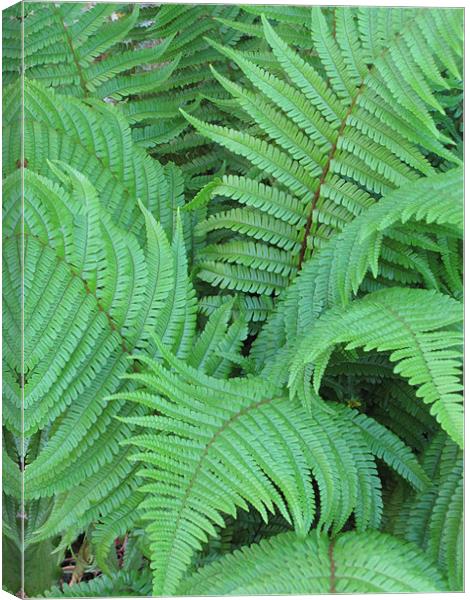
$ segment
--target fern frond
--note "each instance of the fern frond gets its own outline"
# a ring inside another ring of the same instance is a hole
[[[245,133],[211,124],[206,124],[181,110],[189,122],[208,137],[231,150],[249,159],[254,165],[275,177],[280,183],[293,190],[293,192],[302,197],[312,190],[313,182],[311,177],[300,164],[296,164],[288,154],[262,140]]]
[[[112,417],[118,414],[129,416],[136,408],[119,402],[104,402],[105,396],[125,387],[120,378],[129,367],[127,357],[130,351],[150,349],[149,336],[154,331],[165,331],[165,339],[181,352],[187,351],[194,332],[196,306],[189,282],[183,287],[185,263],[181,225],[177,222],[172,249],[162,228],[144,208],[148,238],[143,250],[135,237],[115,224],[98,199],[97,191],[83,175],[64,163],[51,163],[49,169],[61,180],[62,186],[28,169],[25,173],[25,288],[28,292],[25,307],[25,434],[28,438],[40,429],[47,428],[50,436],[28,465],[25,490],[28,498],[63,493],[62,499],[35,537],[39,539],[59,533],[67,526],[81,527],[88,517],[95,519],[113,509],[133,480],[133,466],[125,460],[128,449],[119,449],[118,441],[130,431]],[[12,221],[5,220],[7,271],[19,274],[21,262],[21,248],[18,243],[21,224],[11,211]],[[15,381],[5,402],[18,405],[20,394],[19,384]],[[13,354],[4,368],[14,374],[19,368],[19,354]],[[18,190],[18,171],[6,180],[5,191]],[[172,264],[178,265],[178,277],[173,279]],[[173,307],[172,297],[178,297],[177,312]]]
[[[67,584],[61,588],[57,586],[45,591],[42,597],[49,598],[82,598],[116,596],[135,596],[140,597],[149,595],[151,587],[148,574],[135,571],[122,571],[111,576],[105,575],[101,575],[89,581],[83,581],[72,586]]]
[[[291,533],[285,533],[244,548],[213,562],[189,577],[179,589],[181,595],[214,593],[220,595],[243,595],[272,593],[281,594],[360,593],[389,591],[402,592],[446,590],[446,587],[436,566],[428,562],[426,555],[420,552],[415,545],[392,536],[375,532],[360,533],[348,532],[331,541],[323,534],[313,531],[306,539],[298,539]]]
[[[358,421],[356,426],[347,428],[353,413],[321,412],[309,419],[298,404],[278,395],[274,387],[256,378],[224,381],[209,377],[180,361],[161,346],[160,351],[174,371],[141,356],[136,357],[148,366],[147,372],[128,376],[143,386],[142,390],[118,395],[151,409],[152,414],[144,417],[128,417],[128,422],[145,427],[146,432],[129,441],[141,450],[135,457],[145,465],[142,474],[149,482],[141,489],[148,494],[141,507],[150,523],[146,529],[152,541],[152,560],[155,573],[154,593],[172,593],[191,561],[192,555],[208,537],[217,535],[213,525],[223,526],[222,514],[235,514],[237,507],[247,510],[249,503],[259,511],[265,520],[276,508],[302,535],[307,531],[314,515],[314,498],[309,476],[311,470],[318,483],[321,501],[320,525],[340,530],[352,512],[356,511],[358,528],[378,527],[381,511],[380,484],[372,455],[380,456],[419,489],[426,484],[426,478],[415,458],[391,432],[388,440],[370,442],[378,435]],[[267,429],[270,433],[269,437],[261,433]]]
[[[460,368],[460,332],[458,326],[462,318],[461,306],[459,302],[433,291],[391,288],[368,294],[364,299],[353,301],[346,310],[330,309],[317,322],[312,332],[306,336],[300,345],[291,366],[290,383],[292,394],[297,389],[304,377],[313,371],[314,389],[318,392],[323,374],[334,346],[345,342],[348,349],[363,347],[368,350],[390,351],[390,361],[397,363],[394,370],[417,386],[416,395],[431,405],[431,412],[441,425],[458,444],[462,445],[462,409],[460,392],[462,388],[459,378]]]
[[[135,199],[140,199],[147,208],[159,212],[166,199],[162,193],[167,186],[162,166],[145,154],[144,150],[133,145],[128,125],[117,111],[103,105],[92,104],[94,111],[83,102],[57,95],[35,82],[28,82],[25,86],[25,155],[28,161],[28,168],[50,178],[51,174],[46,158],[50,161],[59,160],[66,162],[87,177],[98,190],[101,202],[108,208],[116,222],[136,233],[142,230],[143,220]],[[5,166],[7,173],[13,173],[16,169],[16,161],[21,158],[12,154]],[[11,114],[10,127],[15,127],[15,114]]]
[[[109,561],[108,558],[116,538],[118,538],[135,527],[139,520],[140,514],[138,510],[143,498],[141,493],[133,489],[124,500],[97,525],[92,535],[93,546],[96,550],[96,562],[103,573],[110,575]]]
[[[238,24],[249,27],[255,17],[244,12],[237,6],[193,6],[185,14],[169,10],[164,6],[156,6],[145,9],[141,8],[142,17],[137,26],[129,34],[129,43],[134,52],[158,52],[159,58],[149,65],[138,68],[138,75],[150,83],[145,87],[141,87],[139,95],[134,94],[124,103],[118,101],[119,106],[125,113],[134,115],[136,139],[147,139],[146,144],[152,144],[151,151],[164,161],[173,160],[183,168],[192,164],[196,171],[187,178],[192,180],[192,189],[198,189],[197,177],[206,176],[213,171],[201,159],[213,156],[213,147],[204,140],[185,154],[179,153],[176,148],[187,136],[192,137],[194,132],[178,111],[183,108],[195,116],[213,122],[221,122],[225,119],[237,125],[240,121],[234,112],[222,112],[222,106],[208,102],[209,97],[223,101],[226,97],[215,84],[208,65],[216,65],[223,73],[227,73],[229,67],[216,51],[211,48],[206,39],[209,35],[225,45],[234,46],[240,43],[241,33],[229,25],[235,19]],[[166,130],[169,141],[153,147],[155,138],[151,132],[151,127],[157,123]],[[159,82],[156,78],[168,62],[175,65],[170,77],[169,71]],[[218,153],[214,160],[216,172],[220,167],[225,156]],[[227,24],[220,23],[217,18],[227,19]],[[173,113],[165,110],[165,106],[172,107]]]
[[[265,321],[273,309],[274,304],[272,296],[248,296],[244,295],[237,298],[238,304],[246,318],[253,325]],[[208,316],[223,302],[231,295],[226,295],[206,296],[201,298],[199,304],[202,313]],[[237,310],[235,306],[235,311]]]
[[[160,62],[168,47],[171,38],[153,47],[139,50],[122,50],[120,47],[139,19],[139,7],[135,6],[130,11],[128,5],[110,5],[106,7],[92,6],[81,6],[77,3],[61,6],[46,4],[37,4],[34,9],[25,10],[25,52],[24,61],[28,78],[40,80],[45,86],[59,87],[66,85],[70,94],[79,97],[93,96],[103,98],[107,96],[107,88],[106,83],[122,72],[129,72],[137,66],[146,65],[154,65]],[[172,74],[167,69],[159,72],[159,79],[163,80]]]
[[[21,501],[4,494],[2,502],[3,522],[3,568],[4,572],[3,581],[4,588],[12,593],[24,587],[32,594],[37,595],[55,583],[60,573],[59,565],[60,561],[58,556],[53,554],[57,546],[58,539],[49,539],[39,543],[32,542],[31,535],[35,528],[46,520],[54,502],[49,498],[21,503]],[[23,576],[27,581],[26,586],[17,565],[21,560]],[[43,569],[37,569],[38,562],[43,565]]]
[[[462,173],[459,168],[446,173],[425,178],[411,185],[400,188],[383,198],[381,202],[366,211],[343,229],[320,253],[319,261],[321,272],[317,286],[316,296],[330,305],[347,302],[352,293],[356,294],[369,269],[376,278],[382,267],[384,258],[391,259],[412,270],[421,272],[426,282],[427,277],[416,251],[423,243],[418,237],[413,240],[418,222],[424,221],[428,229],[430,224],[437,223],[446,233],[451,232],[452,237],[459,238],[462,234],[462,192],[461,187]],[[398,233],[402,224],[412,221],[412,225],[403,230],[405,235],[401,239]],[[423,248],[441,252],[441,247],[431,245]],[[403,239],[407,246],[396,244]]]
[[[463,424],[462,420],[463,172],[463,12],[451,9],[142,4],[38,3],[13,7],[4,13],[3,278],[4,571],[6,589],[19,595],[65,596],[268,593],[400,592],[461,590],[463,585]]]
[[[272,390],[254,382],[248,397],[238,389],[215,379],[207,380],[211,387],[189,386],[156,363],[152,363],[150,374],[132,376],[137,380],[171,399],[140,392],[130,395],[130,399],[158,409],[162,416],[139,419],[139,423],[161,432],[158,436],[143,435],[131,441],[143,450],[135,457],[154,466],[144,472],[150,482],[144,488],[150,495],[142,505],[151,521],[148,529],[152,542],[152,555],[155,572],[154,593],[172,592],[190,561],[193,553],[209,535],[215,535],[214,524],[224,525],[219,512],[234,514],[237,505],[247,509],[247,499],[265,516],[277,506],[290,521],[289,507],[297,527],[304,532],[313,517],[313,490],[308,491],[307,465],[304,446],[295,430],[303,426],[294,408],[286,413],[270,406],[284,401],[272,398]],[[292,442],[278,447],[255,440],[262,422],[276,433],[279,427]],[[221,413],[219,398],[225,395],[231,401]],[[278,491],[278,487],[283,490],[288,506]],[[206,468],[210,464],[215,471],[214,475]],[[251,430],[250,441],[248,445],[246,436]],[[242,437],[240,427],[246,432]],[[297,450],[293,445],[297,439]]]
[[[403,283],[409,275],[422,285],[448,293],[448,276],[441,266],[447,264],[455,282],[450,289],[457,292],[461,284],[462,260],[459,249],[459,239],[462,235],[462,212],[461,169],[454,169],[446,173],[424,178],[411,185],[395,191],[370,208],[364,207],[363,212],[320,249],[312,259],[304,263],[302,271],[276,309],[276,315],[254,343],[252,355],[262,357],[265,365],[284,345],[296,342],[296,336],[301,335],[305,329],[311,327],[320,314],[328,307],[347,304],[352,296],[363,291],[369,272],[375,279],[387,274],[393,283]],[[427,234],[436,233],[440,242],[418,234],[420,225]],[[284,373],[289,359],[279,357],[280,362],[273,369],[281,367]],[[438,262],[429,262],[432,256],[436,257]],[[383,287],[382,281],[378,287]]]
[[[402,27],[393,30],[393,34],[384,33],[381,19],[368,23],[390,38],[373,57],[368,57],[367,40],[360,35],[355,19],[357,11],[339,8],[334,13],[338,23],[338,40],[334,36],[320,8],[311,10],[313,43],[322,66],[316,68],[288,46],[263,15],[264,35],[290,84],[248,59],[241,51],[212,42],[212,46],[237,65],[257,91],[253,92],[214,71],[214,76],[256,123],[264,135],[253,135],[205,122],[183,111],[184,116],[202,134],[234,153],[242,156],[274,178],[272,189],[278,188],[299,199],[303,207],[304,225],[298,236],[300,246],[297,252],[299,266],[324,237],[328,237],[354,218],[344,207],[356,214],[361,211],[364,200],[370,205],[375,198],[433,172],[425,154],[432,152],[459,163],[438,139],[445,142],[436,127],[430,110],[442,110],[435,93],[435,69],[428,67],[437,60],[442,42],[457,62],[460,51],[449,34],[442,40],[437,34],[438,13],[407,13],[403,12]],[[414,47],[413,30],[417,27],[426,32],[425,58],[416,62],[409,48]],[[220,188],[212,183],[195,201],[195,207],[218,192]],[[230,278],[229,274],[211,280],[222,287],[226,286]],[[253,282],[250,291],[257,289],[258,272],[246,273]],[[458,28],[458,13],[449,13],[449,23]],[[375,29],[368,32],[368,38],[379,35]],[[406,51],[410,54],[413,67],[408,64]],[[288,216],[281,212],[277,217],[281,220]],[[227,266],[220,266],[218,270],[228,272]],[[344,198],[343,190],[348,192],[350,199]],[[261,285],[258,292],[265,293],[265,288]],[[238,231],[234,224],[230,229]]]
[[[463,502],[462,451],[441,431],[432,440],[423,454],[423,466],[434,484],[427,490],[417,494],[402,505],[400,513],[393,526],[393,530],[400,531],[405,538],[420,545],[440,567],[447,577],[449,589],[457,591],[463,588],[463,565],[461,560],[463,539]]]

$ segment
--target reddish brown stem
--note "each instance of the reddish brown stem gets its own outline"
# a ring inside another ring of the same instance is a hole
[[[300,271],[304,260],[307,247],[308,239],[310,235],[313,223],[313,215],[317,205],[320,195],[322,186],[330,170],[331,164],[338,146],[339,140],[343,133],[347,123],[348,118],[351,114],[356,104],[358,98],[363,90],[364,84],[361,84],[348,109],[340,125],[336,139],[330,150],[313,197],[308,216],[303,240],[299,255],[298,268]]]

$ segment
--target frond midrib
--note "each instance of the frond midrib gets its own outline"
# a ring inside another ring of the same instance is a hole
[[[276,400],[278,398],[268,398],[253,403],[234,414],[221,426],[216,430],[205,446],[203,451],[199,459],[194,468],[193,474],[189,482],[186,487],[184,495],[179,505],[175,525],[172,532],[170,551],[166,554],[170,557],[173,553],[174,546],[179,532],[181,521],[185,509],[185,505],[197,480],[199,473],[203,467],[203,464],[211,448],[220,436],[236,422],[240,418],[261,406],[266,405]],[[166,570],[162,582],[161,589],[165,591],[168,574]]]

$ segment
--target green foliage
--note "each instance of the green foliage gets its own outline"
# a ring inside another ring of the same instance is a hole
[[[27,257],[24,284],[28,291],[24,309],[25,328],[24,397],[23,423],[16,407],[20,406],[21,390],[14,374],[21,372],[20,355],[12,352],[6,365],[4,423],[17,435],[22,428],[28,442],[47,430],[38,452],[27,461],[25,492],[27,499],[61,494],[48,521],[40,530],[51,535],[64,527],[64,523],[77,526],[76,520],[88,512],[97,514],[96,503],[107,498],[109,511],[113,506],[108,495],[126,496],[126,487],[135,484],[135,469],[123,460],[125,452],[119,450],[118,441],[129,434],[129,429],[120,426],[112,417],[129,412],[122,402],[107,403],[106,395],[122,388],[121,376],[129,369],[128,355],[141,348],[154,353],[148,332],[156,330],[181,354],[187,353],[194,330],[196,305],[186,273],[186,261],[181,226],[177,223],[173,244],[169,244],[163,229],[146,211],[147,241],[142,249],[135,237],[114,223],[110,215],[100,204],[96,190],[87,179],[65,163],[50,163],[49,167],[61,180],[62,186],[29,170],[25,170],[24,249]],[[6,217],[4,221],[6,267],[12,280],[20,278],[21,256],[18,244],[21,223],[9,219],[19,190],[18,171],[5,179]],[[101,479],[107,470],[108,478]]]
[[[51,3],[26,2],[4,12],[3,323],[3,404],[4,582],[10,593],[50,597],[462,591],[463,585],[462,236],[462,11],[454,9]],[[20,68],[22,27],[25,45],[24,86]],[[18,570],[24,541],[26,581]]]
[[[17,376],[22,370],[21,353],[16,349],[22,335],[14,329],[5,330],[6,345],[14,350],[4,357],[4,425],[17,436],[23,428],[27,446],[40,444],[37,451],[26,455],[25,498],[54,497],[54,505],[46,522],[35,533],[36,541],[65,531],[72,540],[90,521],[107,516],[136,492],[136,468],[124,458],[129,453],[119,447],[119,441],[129,435],[130,429],[119,424],[113,417],[133,410],[121,402],[107,403],[106,396],[123,388],[122,375],[130,368],[128,358],[132,352],[145,348],[150,355],[155,353],[148,332],[156,331],[181,355],[187,355],[195,331],[196,301],[187,272],[186,250],[181,222],[174,211],[182,199],[176,192],[155,197],[155,191],[173,190],[177,168],[164,168],[133,146],[125,124],[106,109],[105,117],[70,98],[51,103],[51,95],[35,84],[26,89],[26,127],[44,133],[37,138],[51,142],[49,148],[32,139],[25,149],[29,157],[25,178],[24,223],[18,215],[20,171],[16,170],[4,180],[4,256],[7,281],[21,282],[22,251],[25,255],[24,287],[27,291],[24,307],[24,422],[19,421],[22,392]],[[20,328],[21,305],[13,300],[6,303],[6,317]],[[19,453],[10,445],[9,456],[16,463]],[[159,222],[137,201],[141,199],[150,207]],[[69,163],[57,162],[53,149]],[[135,228],[140,223],[138,236],[132,232],[131,222]],[[52,160],[43,164],[44,150]],[[56,118],[58,129],[48,126]],[[69,131],[71,121],[78,129]],[[57,147],[57,134],[63,138]],[[33,168],[55,179],[36,173]],[[19,489],[14,492],[19,502]]]
[[[222,558],[201,569],[186,580],[179,590],[180,595],[241,595],[274,593],[279,594],[362,593],[440,591],[445,589],[441,576],[436,568],[430,566],[426,556],[413,545],[388,535],[375,532],[366,534],[350,532],[341,535],[333,542],[326,536],[313,530],[305,540],[301,540],[292,533],[281,534],[270,539]]]
[[[330,309],[318,321],[299,346],[291,366],[290,385],[293,395],[313,371],[313,386],[315,392],[319,392],[321,380],[334,346],[341,343],[347,343],[346,350],[362,347],[369,351],[374,350],[391,352],[390,360],[397,363],[394,371],[416,386],[416,395],[428,403],[436,403],[430,408],[440,424],[459,445],[463,445],[463,410],[461,404],[461,352],[462,336],[461,327],[457,328],[463,318],[460,302],[432,291],[391,288],[370,293],[365,297],[352,303],[346,310],[340,307]]]
[[[449,581],[449,589],[454,590],[462,589],[463,583],[463,462],[462,451],[443,434],[439,432],[427,447],[422,459],[423,466],[433,483],[428,489],[409,498],[398,514],[390,514],[389,527],[398,534],[422,546],[441,568]]]
[[[236,245],[228,238],[225,245],[218,244],[217,254],[201,251],[199,276],[213,286],[263,294],[280,293],[310,252],[383,195],[434,171],[427,158],[430,152],[458,164],[461,160],[444,145],[449,141],[438,130],[431,111],[445,112],[430,91],[430,85],[447,90],[450,83],[439,74],[438,61],[448,69],[448,77],[458,77],[459,47],[453,42],[459,19],[459,12],[402,11],[401,29],[392,27],[383,40],[379,40],[380,21],[365,23],[359,10],[357,23],[352,9],[338,10],[337,37],[333,39],[325,17],[318,7],[312,10],[312,41],[322,66],[317,70],[297,52],[293,51],[263,17],[264,33],[282,75],[277,75],[246,58],[241,52],[213,43],[214,47],[237,64],[249,83],[242,86],[214,71],[214,75],[261,131],[258,135],[203,122],[188,113],[187,118],[201,133],[249,161],[270,185],[251,179],[224,176],[218,185],[210,181],[192,203],[197,207],[216,195],[235,200],[244,207],[218,211],[196,227],[203,236],[221,228],[235,233]],[[441,19],[450,20],[443,39]],[[375,36],[378,42],[373,48],[368,48],[368,40]],[[419,38],[425,40],[418,55],[416,49]],[[273,260],[257,260],[259,255],[273,256]],[[264,241],[254,246],[251,239]]]
[[[22,588],[21,571],[18,567],[23,557],[24,561],[24,576],[28,583],[28,589],[31,594],[39,594],[57,581],[60,575],[59,563],[61,558],[54,552],[58,544],[58,538],[49,538],[38,543],[34,543],[32,539],[35,529],[42,525],[50,513],[52,502],[47,498],[27,502],[22,511],[13,497],[3,494],[3,509],[7,526],[3,528],[2,549],[2,563],[3,585],[6,590],[12,593]],[[38,569],[38,564],[42,564],[42,568]]]
[[[340,530],[354,508],[358,529],[379,525],[381,508],[380,483],[371,455],[379,456],[419,489],[427,484],[427,479],[413,456],[397,437],[369,419],[336,409],[332,414],[325,412],[310,418],[297,403],[292,403],[267,382],[253,378],[222,381],[209,377],[179,360],[161,347],[161,351],[172,370],[141,356],[135,357],[149,366],[146,372],[127,376],[144,385],[144,390],[119,395],[151,410],[152,416],[127,417],[126,421],[146,428],[146,433],[133,438],[130,442],[141,450],[131,458],[149,465],[141,474],[151,482],[141,489],[148,496],[141,505],[150,524],[148,530],[152,543],[152,565],[157,575],[154,581],[154,593],[167,595],[175,592],[194,550],[198,550],[207,537],[217,535],[213,525],[225,526],[221,513],[234,515],[237,507],[248,510],[248,503],[255,507],[267,522],[269,513],[278,510],[303,536],[307,533],[315,515],[314,491],[310,484],[310,471],[318,482],[321,507],[320,526]],[[346,435],[348,444],[340,440],[339,431],[352,422]]]
[[[56,598],[65,597],[70,598],[111,597],[136,596],[140,597],[144,596],[148,596],[150,591],[148,577],[136,571],[123,571],[112,577],[104,575],[89,581],[83,582],[73,586],[66,586],[65,588],[53,587],[42,596],[48,598]]]
[[[39,3],[25,3],[24,22],[25,49],[23,57],[28,78],[39,80],[45,85],[62,89],[71,95],[81,97],[93,96],[113,98],[143,92],[150,86],[156,86],[167,79],[176,65],[147,73],[124,75],[136,67],[162,61],[167,44],[163,43],[157,46],[136,51],[125,49],[126,43],[132,29],[138,24],[139,6],[108,3],[89,6],[76,2],[59,4]]]

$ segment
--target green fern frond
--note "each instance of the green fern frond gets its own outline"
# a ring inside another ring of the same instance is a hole
[[[23,577],[28,580],[26,586],[31,594],[37,595],[55,583],[60,574],[60,557],[54,553],[58,544],[58,538],[48,539],[42,542],[36,543],[31,539],[35,528],[39,526],[47,519],[53,505],[53,500],[46,498],[38,500],[24,502],[4,493],[2,501],[3,525],[2,533],[3,555],[3,588],[13,593],[23,587],[24,583]],[[23,567],[23,575],[17,566],[21,560]],[[38,562],[43,565],[43,569],[37,569]]]
[[[143,495],[134,488],[123,501],[98,524],[93,532],[92,537],[93,546],[96,550],[96,562],[103,573],[110,575],[111,573],[109,566],[109,554],[116,538],[123,536],[132,529],[136,527],[140,516],[139,507],[143,499]]]
[[[25,2],[3,13],[4,134],[3,229],[3,456],[4,586],[19,596],[78,597],[107,595],[329,593],[460,591],[463,586],[463,416],[462,393],[463,205],[463,12],[453,9]]]
[[[317,297],[329,305],[347,302],[353,292],[356,295],[368,269],[376,278],[382,270],[384,259],[391,260],[413,271],[421,272],[426,284],[430,281],[426,268],[421,262],[423,256],[420,252],[420,247],[427,251],[431,249],[447,256],[450,250],[445,251],[446,243],[439,244],[429,243],[423,246],[428,240],[416,237],[416,226],[423,220],[430,232],[429,224],[435,223],[443,227],[443,232],[451,234],[448,237],[457,239],[462,236],[463,219],[461,182],[463,173],[459,168],[446,173],[425,178],[409,186],[402,187],[383,198],[381,202],[366,211],[352,222],[321,251],[319,259],[321,273],[317,285]],[[403,229],[402,225],[411,221],[412,225]],[[437,283],[431,282],[430,287],[437,287]]]
[[[300,266],[320,240],[341,229],[376,198],[433,171],[425,155],[431,151],[458,163],[439,140],[445,142],[434,124],[431,110],[442,110],[435,96],[436,74],[432,66],[438,59],[441,44],[446,45],[446,53],[459,63],[458,47],[450,34],[438,37],[436,27],[441,17],[439,11],[403,13],[402,27],[392,30],[389,41],[372,57],[367,57],[368,48],[356,25],[357,10],[336,9],[338,35],[336,40],[320,8],[311,10],[313,43],[322,66],[316,68],[288,46],[263,15],[264,34],[281,68],[292,83],[288,83],[245,57],[243,52],[211,42],[214,48],[236,63],[255,90],[243,87],[214,71],[215,77],[264,133],[263,137],[208,123],[183,111],[184,116],[201,133],[232,152],[241,155],[274,179],[274,185],[264,190],[272,196],[275,206],[275,189],[286,191],[301,203],[303,225],[296,235],[300,245],[294,253]],[[240,273],[223,265],[210,271],[224,271],[226,275],[209,279],[213,285],[240,290]],[[197,207],[216,194],[221,194],[245,203],[242,192],[228,194],[223,185],[210,184],[194,201]],[[420,61],[410,49],[415,46],[413,32],[418,27],[426,37],[427,45],[420,48],[425,56]],[[257,270],[243,274],[251,279],[254,285],[245,284],[245,290],[264,292],[263,275]],[[447,20],[458,29],[459,14],[450,11]],[[287,218],[288,207],[285,203],[276,216],[281,221]],[[405,61],[405,49],[409,52],[413,68]],[[234,224],[227,224],[227,229],[236,232],[240,229]],[[258,211],[251,211],[253,221],[260,218]],[[373,26],[382,29],[382,23],[372,21]],[[376,30],[368,32],[368,37],[377,36]],[[249,231],[247,235],[254,236],[256,231]]]
[[[61,587],[56,586],[45,592],[41,597],[50,598],[81,598],[117,596],[135,596],[140,597],[149,595],[151,587],[148,574],[135,571],[122,571],[111,576],[106,575],[102,575],[89,581],[83,581],[75,585],[65,585]]]
[[[132,143],[129,127],[117,111],[103,105],[92,104],[93,109],[87,106],[84,102],[54,94],[35,82],[28,82],[25,86],[25,145],[24,152],[29,169],[49,177],[52,175],[46,159],[50,161],[59,160],[66,162],[87,177],[98,190],[101,201],[112,214],[116,222],[136,233],[142,230],[143,220],[135,199],[140,199],[145,206],[159,215],[166,201],[165,192],[168,186],[163,168],[157,161],[153,160]],[[5,164],[6,173],[12,173],[17,170],[17,162],[21,157],[12,153]],[[15,120],[20,104],[16,104],[16,111],[7,115],[6,126],[15,129]]]
[[[25,487],[27,497],[49,496],[62,492],[61,502],[56,504],[47,522],[36,533],[36,539],[44,539],[70,526],[77,527],[112,510],[135,482],[134,467],[125,459],[129,449],[119,449],[118,441],[129,434],[129,429],[114,419],[115,415],[129,416],[136,409],[121,402],[104,402],[105,396],[125,387],[120,378],[129,368],[127,357],[130,351],[151,350],[149,335],[154,331],[165,332],[165,339],[181,352],[187,352],[194,334],[196,305],[187,274],[181,224],[177,221],[172,248],[162,228],[143,207],[148,238],[143,251],[136,237],[116,225],[100,203],[96,190],[85,177],[63,162],[48,166],[65,188],[28,169],[25,173],[25,236],[27,301],[25,305],[25,434],[28,438],[41,429],[51,427],[47,441],[28,465]],[[13,221],[5,220],[7,270],[18,277],[21,263],[20,224],[10,210]],[[6,180],[7,204],[14,202],[19,180],[19,170]],[[18,405],[20,394],[19,383],[13,382],[5,402]],[[21,355],[13,354],[4,368],[14,374],[21,367],[16,362]]]
[[[380,441],[376,440],[378,424],[356,419],[352,413],[321,412],[309,419],[297,403],[291,403],[267,383],[255,378],[223,381],[209,377],[176,359],[161,346],[159,350],[175,371],[171,371],[154,361],[138,356],[148,367],[147,372],[127,376],[144,387],[140,390],[118,395],[151,409],[152,415],[141,417],[129,417],[126,421],[146,428],[146,432],[129,441],[141,450],[134,458],[147,466],[141,473],[149,482],[141,489],[148,494],[141,507],[150,523],[146,529],[152,541],[152,563],[155,574],[154,593],[173,593],[194,553],[208,537],[217,535],[213,525],[224,526],[223,514],[235,514],[237,507],[247,510],[249,503],[259,511],[265,520],[275,508],[304,535],[314,516],[314,499],[309,477],[310,470],[318,482],[321,501],[320,525],[339,530],[355,510],[359,529],[379,526],[381,511],[380,484],[372,455],[381,457],[419,489],[426,485],[426,478],[416,460],[400,441],[391,433]],[[261,433],[270,430],[269,439]],[[352,418],[355,426],[347,428]]]
[[[374,407],[373,412],[374,418],[401,437],[409,447],[415,449],[419,452],[424,450],[427,446],[429,437],[435,434],[439,427],[429,411],[427,406],[420,403],[416,403],[414,389],[398,378],[396,380],[385,383],[377,390],[377,399],[382,395],[385,400]]]
[[[367,532],[362,534],[350,532],[331,540],[314,530],[306,539],[298,539],[291,533],[281,534],[258,544],[243,548],[204,567],[188,578],[178,591],[181,595],[204,594],[211,593],[220,595],[281,594],[298,594],[390,592],[444,591],[446,587],[438,570],[415,545],[385,534]]]
[[[416,395],[431,405],[431,412],[455,442],[462,446],[462,409],[460,392],[462,388],[459,378],[461,369],[460,332],[458,326],[462,318],[461,304],[447,296],[432,291],[391,288],[368,294],[365,298],[352,302],[347,309],[332,308],[323,315],[301,343],[291,366],[290,375],[291,393],[295,393],[302,380],[313,372],[314,389],[318,392],[323,374],[334,346],[345,342],[348,349],[363,347],[368,350],[390,351],[390,361],[397,363],[394,370],[407,379],[411,385],[417,386]]]
[[[253,357],[262,357],[266,365],[274,354],[309,327],[313,326],[319,315],[328,307],[347,304],[353,295],[363,291],[369,273],[376,279],[390,271],[392,283],[407,283],[403,276],[419,277],[415,281],[448,294],[449,274],[455,283],[450,285],[451,292],[460,290],[462,275],[462,261],[459,244],[462,233],[462,208],[461,169],[453,169],[447,173],[425,178],[395,191],[370,208],[366,209],[319,250],[312,259],[304,263],[302,271],[276,309],[277,314],[260,334],[253,347]],[[428,235],[418,235],[420,224]],[[438,243],[428,236],[437,235]],[[284,366],[288,360],[280,358]],[[437,262],[431,262],[433,256],[437,258]]]
[[[258,332],[260,326],[268,317],[273,310],[274,300],[271,296],[261,295],[250,296],[244,294],[237,297],[237,302],[244,319],[248,322],[249,331],[253,333]],[[228,298],[232,296],[228,293],[223,295],[218,295],[206,296],[201,298],[199,304],[201,312],[207,316],[213,313],[216,308]],[[237,305],[233,309],[237,314]]]
[[[129,34],[128,44],[133,55],[140,53],[154,53],[157,57],[147,66],[137,67],[137,73],[124,76],[122,82],[109,82],[110,88],[99,90],[101,95],[113,95],[124,113],[132,115],[135,139],[139,140],[164,162],[171,159],[184,168],[192,164],[195,172],[188,176],[193,190],[198,188],[197,177],[205,176],[213,171],[200,159],[213,157],[213,146],[200,137],[188,154],[179,153],[177,147],[189,135],[194,141],[193,130],[178,112],[181,107],[194,115],[212,122],[221,122],[228,119],[235,124],[240,120],[232,113],[223,112],[222,107],[217,105],[217,98],[223,101],[226,97],[214,83],[209,68],[210,63],[216,65],[224,72],[228,72],[228,65],[206,41],[208,35],[217,39],[225,45],[234,46],[240,43],[241,33],[227,24],[221,24],[218,18],[245,23],[248,27],[255,17],[245,13],[237,6],[192,6],[190,11],[185,13],[156,5],[140,9],[141,17]],[[215,170],[219,169],[223,159],[220,152],[214,158]],[[164,130],[167,138],[164,143],[159,130],[156,137],[154,129],[157,125]],[[115,53],[118,61],[125,52],[118,48]],[[214,105],[207,101],[208,96],[216,99]],[[118,98],[124,92],[126,103]],[[141,86],[136,89],[135,82]]]
[[[250,396],[244,396],[241,387],[197,375],[202,380],[198,387],[184,383],[157,363],[151,362],[149,374],[133,375],[133,379],[170,398],[171,402],[162,397],[144,392],[130,394],[129,399],[157,409],[162,416],[150,416],[137,421],[141,424],[162,432],[158,435],[142,435],[130,441],[142,449],[137,458],[158,468],[146,469],[145,474],[150,481],[144,488],[150,495],[142,506],[151,520],[148,531],[152,541],[152,555],[155,572],[154,593],[173,592],[194,552],[209,535],[215,535],[214,524],[224,525],[219,512],[234,514],[236,506],[247,508],[246,500],[250,502],[265,516],[277,506],[290,522],[292,516],[299,530],[305,531],[313,517],[313,490],[308,491],[307,465],[304,444],[295,430],[303,430],[301,418],[293,408],[286,413],[269,405],[286,402],[281,399],[272,399],[273,390],[253,381]],[[256,440],[261,422],[276,432],[279,427],[292,442],[288,445],[273,446]],[[220,412],[220,396],[226,396],[231,402]],[[253,439],[248,445],[246,436],[240,436],[240,426]],[[205,468],[210,463],[215,470],[216,477]],[[191,380],[199,372],[190,370]],[[182,366],[171,357],[173,366]],[[288,506],[279,492],[278,487],[282,490]],[[161,348],[166,360],[170,356]],[[175,514],[165,516],[169,509]],[[297,438],[297,449],[292,445]],[[158,495],[165,489],[165,496]],[[268,458],[274,452],[273,459]]]
[[[455,591],[463,590],[463,565],[461,560],[463,539],[463,498],[462,451],[440,431],[433,439],[426,449],[422,460],[424,468],[433,481],[433,485],[427,490],[417,494],[400,507],[400,513],[391,527],[405,538],[420,545],[440,567],[447,578],[449,589]]]
[[[86,6],[75,3],[58,6],[45,3],[26,8],[24,25],[25,49],[24,61],[27,77],[41,81],[45,86],[60,87],[65,86],[69,94],[78,97],[93,96],[103,98],[108,96],[107,82],[120,79],[119,74],[133,70],[136,66],[147,65],[154,65],[160,62],[168,48],[171,38],[153,47],[134,50],[121,49],[122,44],[138,21],[139,15],[139,7],[135,6],[129,11],[129,5],[109,4],[105,6]],[[159,72],[157,81],[164,80],[172,74],[167,69]],[[137,88],[128,86],[127,93],[136,92]],[[130,75],[127,80],[131,82],[134,76]],[[154,80],[148,74],[147,79]]]

